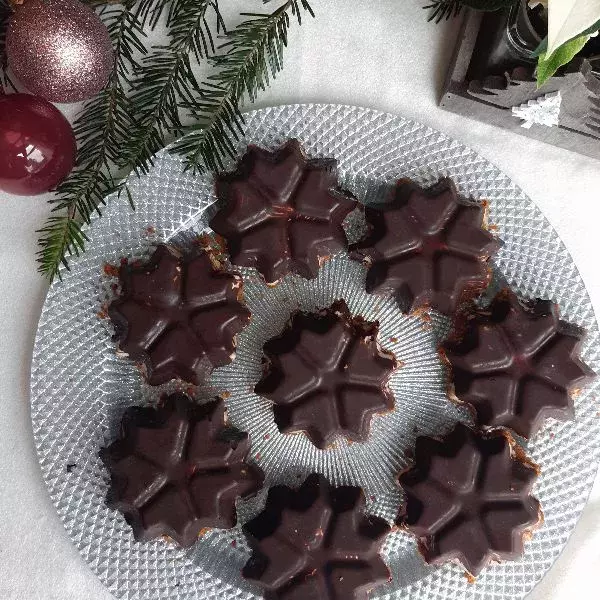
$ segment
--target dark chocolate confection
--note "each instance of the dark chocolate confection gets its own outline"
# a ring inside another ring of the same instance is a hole
[[[219,176],[216,183],[217,195],[225,204],[210,222],[211,229],[225,238],[233,264],[248,267],[255,267],[264,277],[267,283],[274,283],[292,271],[306,278],[316,277],[321,261],[336,252],[347,248],[347,241],[342,224],[347,215],[358,206],[355,199],[337,189],[336,161],[332,159],[310,160],[306,158],[298,141],[290,140],[277,151],[272,152],[250,145],[235,172]]]
[[[479,424],[512,428],[519,435],[529,437],[540,428],[546,417],[565,418],[572,413],[571,391],[593,372],[577,358],[583,333],[581,329],[559,320],[558,306],[548,301],[540,300],[523,303],[509,290],[504,290],[497,295],[488,308],[477,310],[462,327],[462,338],[458,341],[448,341],[442,346],[441,353],[450,366],[450,396],[470,405]]]
[[[500,243],[484,227],[485,205],[461,200],[451,179],[442,179],[438,184],[426,190],[411,182],[401,180],[391,192],[387,202],[376,207],[366,207],[365,212],[370,231],[364,239],[353,246],[352,256],[362,260],[369,266],[366,284],[367,292],[392,295],[396,297],[402,310],[407,311],[428,307],[445,314],[452,314],[463,304],[486,289],[491,273],[487,261],[497,251]]]
[[[107,504],[123,513],[137,540],[147,541],[163,535],[168,536],[185,548],[193,545],[202,529],[207,527],[232,528],[236,523],[235,499],[254,493],[262,486],[263,475],[260,469],[245,462],[250,446],[247,434],[225,424],[225,405],[220,399],[199,406],[183,394],[177,393],[165,397],[158,408],[129,407],[122,418],[120,438],[109,446],[101,450],[101,456],[111,474],[111,486],[107,499]]]
[[[244,568],[243,576],[256,581],[265,591],[265,600],[366,600],[369,590],[379,584],[390,580],[390,573],[379,554],[384,538],[390,530],[389,526],[382,518],[364,515],[365,502],[362,490],[356,487],[332,487],[324,477],[315,474],[308,477],[298,491],[282,485],[270,489],[264,511],[243,527],[254,553]]]
[[[108,313],[114,324],[120,350],[128,354],[130,358],[145,365],[148,380],[151,385],[159,385],[176,377],[193,384],[198,384],[198,371],[228,364],[235,354],[235,337],[249,321],[250,313],[240,301],[242,294],[242,281],[239,276],[226,273],[214,268],[208,253],[199,250],[192,254],[184,256],[172,247],[160,245],[147,263],[138,266],[122,265],[119,272],[121,291],[118,298],[109,306]]]
[[[362,317],[352,317],[344,300],[338,300],[330,308],[314,313],[296,312],[281,335],[268,341],[264,346],[266,360],[264,376],[255,387],[255,392],[274,402],[275,421],[282,432],[304,431],[317,447],[324,448],[338,432],[353,440],[362,441],[366,439],[372,415],[378,411],[391,410],[394,404],[393,397],[386,384],[397,364],[394,354],[381,350],[377,342],[378,322],[366,322]]]
[[[471,575],[476,576],[491,560],[514,560],[523,553],[523,538],[543,519],[539,503],[530,493],[538,471],[537,467],[529,462],[506,430],[496,430],[488,433],[476,432],[462,424],[458,424],[455,429],[442,440],[422,436],[416,441],[415,466],[401,474],[399,481],[406,494],[406,504],[400,520],[418,539],[420,551],[427,562],[438,563],[457,558]]]

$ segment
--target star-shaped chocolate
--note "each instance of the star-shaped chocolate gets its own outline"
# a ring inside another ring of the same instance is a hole
[[[274,153],[251,145],[233,173],[221,175],[217,178],[216,192],[223,205],[210,223],[211,228],[225,239],[232,263],[240,266],[256,268],[269,284],[274,284],[291,271],[307,278],[315,278],[321,262],[332,254],[347,248],[346,236],[342,224],[347,215],[356,208],[357,202],[352,196],[339,190],[337,186],[336,161],[332,159],[307,160],[298,141],[290,140]]]
[[[314,313],[296,312],[281,335],[265,343],[265,374],[254,390],[274,403],[275,420],[282,433],[304,431],[317,447],[325,448],[338,433],[356,441],[364,441],[368,434],[371,417],[374,413],[392,409],[394,404],[393,396],[387,386],[388,380],[397,365],[394,355],[381,349],[377,341],[378,323],[365,321],[362,317],[352,317],[344,300],[338,300],[330,308]]]
[[[537,467],[527,460],[507,431],[497,430],[487,433],[477,432],[460,423],[443,440],[427,437],[417,438],[414,467],[400,475],[399,481],[406,494],[406,503],[398,522],[417,536],[421,553],[427,562],[436,564],[457,558],[471,575],[476,576],[490,561],[515,560],[523,553],[523,540],[542,519],[539,503],[530,493],[538,471]]]
[[[148,381],[152,385],[158,385],[175,378],[198,385],[200,371],[209,372],[212,368],[229,364],[235,355],[235,337],[250,320],[250,312],[242,303],[242,279],[237,275],[226,273],[214,267],[208,252],[199,250],[189,255],[183,255],[172,247],[160,245],[147,263],[135,266],[126,264],[120,268],[119,275],[121,290],[117,299],[109,305],[108,313],[115,327],[115,337],[121,350],[134,360],[144,364]]]
[[[572,391],[592,375],[591,370],[577,358],[584,331],[579,328],[560,320],[558,306],[549,301],[540,300],[522,302],[510,290],[504,290],[497,295],[488,308],[478,310],[471,315],[463,329],[459,341],[448,341],[442,345],[441,353],[450,367],[450,396],[470,405],[479,424],[484,425],[509,427],[523,437],[529,437],[541,427],[547,417],[566,418],[572,414]]]
[[[355,487],[332,487],[321,475],[311,475],[297,491],[282,485],[270,489],[264,512],[243,527],[254,553],[243,570],[244,576],[257,582],[265,590],[265,600],[365,600],[373,587],[390,580],[390,573],[379,554],[384,538],[390,530],[389,525],[381,518],[364,515],[365,503],[362,489]]]
[[[491,274],[487,260],[499,249],[499,242],[484,227],[486,209],[484,205],[460,199],[452,180],[442,179],[438,184],[428,189],[424,189],[409,181],[400,181],[390,193],[388,201],[381,205],[364,209],[369,230],[365,238],[352,247],[352,256],[364,261],[368,266],[366,286],[368,292],[395,296],[402,310],[407,311],[428,307],[445,314],[452,314],[464,303],[481,293],[487,287]]]
[[[263,473],[256,467],[245,462],[251,444],[247,434],[226,425],[224,404],[220,399],[199,406],[182,393],[164,397],[159,408],[129,407],[122,418],[120,438],[101,451],[101,456],[111,475],[111,485],[107,499],[107,504],[123,513],[138,541],[146,541],[166,535],[185,548],[194,544],[203,528],[232,528],[237,522],[235,506],[236,498],[256,493],[263,483]]]

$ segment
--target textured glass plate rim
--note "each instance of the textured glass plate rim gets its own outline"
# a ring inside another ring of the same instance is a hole
[[[324,114],[328,111],[341,111],[350,116],[373,116],[385,119],[390,130],[394,128],[411,127],[427,135],[437,136],[437,139],[450,143],[455,150],[462,151],[467,155],[481,159],[486,166],[498,176],[507,179],[497,168],[470,149],[452,140],[442,133],[414,121],[398,116],[359,107],[340,105],[316,104],[301,104],[269,107],[245,113],[247,123],[269,113],[287,110],[304,112],[304,116],[310,116],[311,111]],[[600,454],[598,445],[589,448],[593,457],[594,468],[587,475],[582,496],[578,498],[577,507],[571,514],[576,517],[573,525],[563,538],[558,548],[552,548],[552,557],[551,561],[542,572],[538,573],[521,583],[521,590],[514,589],[514,595],[507,589],[500,591],[494,585],[488,590],[478,584],[464,588],[465,597],[488,597],[487,592],[491,593],[494,598],[523,598],[540,580],[563,549],[586,503],[593,484]],[[42,470],[42,474],[52,499],[66,528],[69,532],[76,546],[80,547],[67,523],[67,517],[59,508],[58,499],[52,491],[51,474],[42,462],[42,455],[41,434],[43,430],[34,419],[34,406],[37,400],[35,393],[35,382],[36,367],[40,358],[38,354],[38,344],[42,327],[38,327],[34,348],[32,365],[31,386],[32,420],[35,441]],[[448,568],[444,568],[433,571],[433,576],[428,575],[425,579],[429,580],[421,592],[423,598],[429,597],[434,598],[441,594],[454,592],[450,588],[443,592],[444,583],[443,579],[463,575],[460,569],[448,570],[453,568],[447,564]],[[537,217],[541,217],[547,232],[551,233],[558,242],[562,250],[567,251],[556,232],[547,221],[533,202],[516,186],[512,184],[516,192],[520,195],[521,199],[529,203]],[[377,597],[392,598],[407,597],[411,596],[411,592],[416,591],[415,584],[410,585],[391,595],[385,594]],[[97,563],[92,563],[88,560],[89,565],[110,589],[109,583],[105,579],[106,571],[100,569]],[[591,343],[591,338],[597,339],[597,325],[594,318],[594,323],[589,324],[587,344]],[[56,280],[49,289],[48,296],[63,284]],[[40,325],[46,313],[49,309],[47,297],[40,320]],[[84,231],[92,229],[99,219],[94,215],[92,222]],[[571,265],[575,272],[576,279],[583,285],[576,266]],[[430,172],[422,175],[424,181],[432,181]],[[70,273],[62,269],[63,278],[68,281]],[[592,306],[584,285],[585,300]],[[466,593],[469,589],[473,592],[474,588],[478,588],[476,595]],[[510,582],[504,581],[501,586],[511,588]],[[587,362],[597,369],[597,365],[589,359]],[[421,588],[424,580],[420,580],[416,588]],[[236,598],[239,592],[232,588],[232,592]],[[81,259],[77,258],[72,261],[73,266]],[[183,227],[179,227],[173,234],[179,233]],[[433,170],[440,176],[443,171]],[[131,176],[130,181],[137,179],[136,176]],[[106,214],[111,210],[109,206],[104,213]],[[239,143],[238,150],[242,149],[242,143]],[[600,427],[596,426],[594,430],[599,431]],[[376,172],[375,176],[379,177],[380,173]],[[495,580],[489,583],[498,584]],[[381,135],[379,131],[373,135]],[[251,138],[253,133],[248,133]]]

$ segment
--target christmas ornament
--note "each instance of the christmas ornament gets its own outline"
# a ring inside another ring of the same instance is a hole
[[[26,0],[22,5],[16,6],[14,15],[10,19],[6,35],[6,53],[9,65],[17,79],[31,92],[53,102],[75,102],[89,98],[99,92],[106,83],[112,68],[113,50],[107,29],[93,10],[76,0]]]
[[[550,127],[559,125],[559,117],[562,100],[560,90],[554,93],[550,93],[512,108],[512,115],[523,120],[522,127],[527,129],[531,128],[533,124],[540,124]]]
[[[154,5],[161,7],[172,3],[139,1],[127,2],[104,11],[103,20],[109,29],[118,33],[119,42],[114,49],[113,70],[105,90],[85,106],[78,118],[78,140],[85,149],[85,164],[77,175],[70,178],[62,191],[60,204],[66,210],[58,217],[54,212],[41,231],[39,259],[41,271],[51,277],[57,276],[71,254],[83,248],[79,222],[97,210],[100,214],[103,199],[112,188],[112,178],[119,178],[133,171],[145,172],[152,163],[155,152],[165,145],[163,132],[173,131],[173,115],[182,109],[191,114],[197,127],[173,151],[186,156],[186,165],[196,171],[222,170],[224,162],[236,154],[237,141],[243,136],[240,89],[253,101],[269,81],[283,69],[282,54],[291,27],[307,22],[305,17],[314,15],[308,0],[288,0],[269,13],[248,15],[242,22],[227,31],[223,43],[227,45],[227,52],[220,53],[213,70],[201,81],[187,68],[171,70],[171,65],[194,60],[199,54],[212,55],[211,42],[224,25],[218,2],[190,1],[176,2],[177,8],[169,11],[168,25],[170,44],[157,46],[139,29],[139,19],[131,18],[131,8]],[[140,65],[131,72],[131,60],[141,54],[146,55]],[[128,99],[125,92],[130,85],[138,92]],[[197,35],[190,39],[190,26]],[[122,152],[125,144],[130,151]],[[170,76],[163,77],[166,68]]]
[[[74,165],[76,149],[75,139],[70,124],[58,109],[44,99],[26,94],[14,94],[0,97],[0,189],[14,194],[25,195],[34,195],[51,190],[67,176]]]

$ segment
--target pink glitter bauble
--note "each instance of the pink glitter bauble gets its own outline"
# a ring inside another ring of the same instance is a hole
[[[6,36],[6,53],[9,64],[16,78],[31,92],[53,102],[76,102],[92,97],[101,90],[106,83],[112,68],[113,56],[112,44],[107,29],[95,12],[77,0],[28,0],[17,7],[9,23]]]

